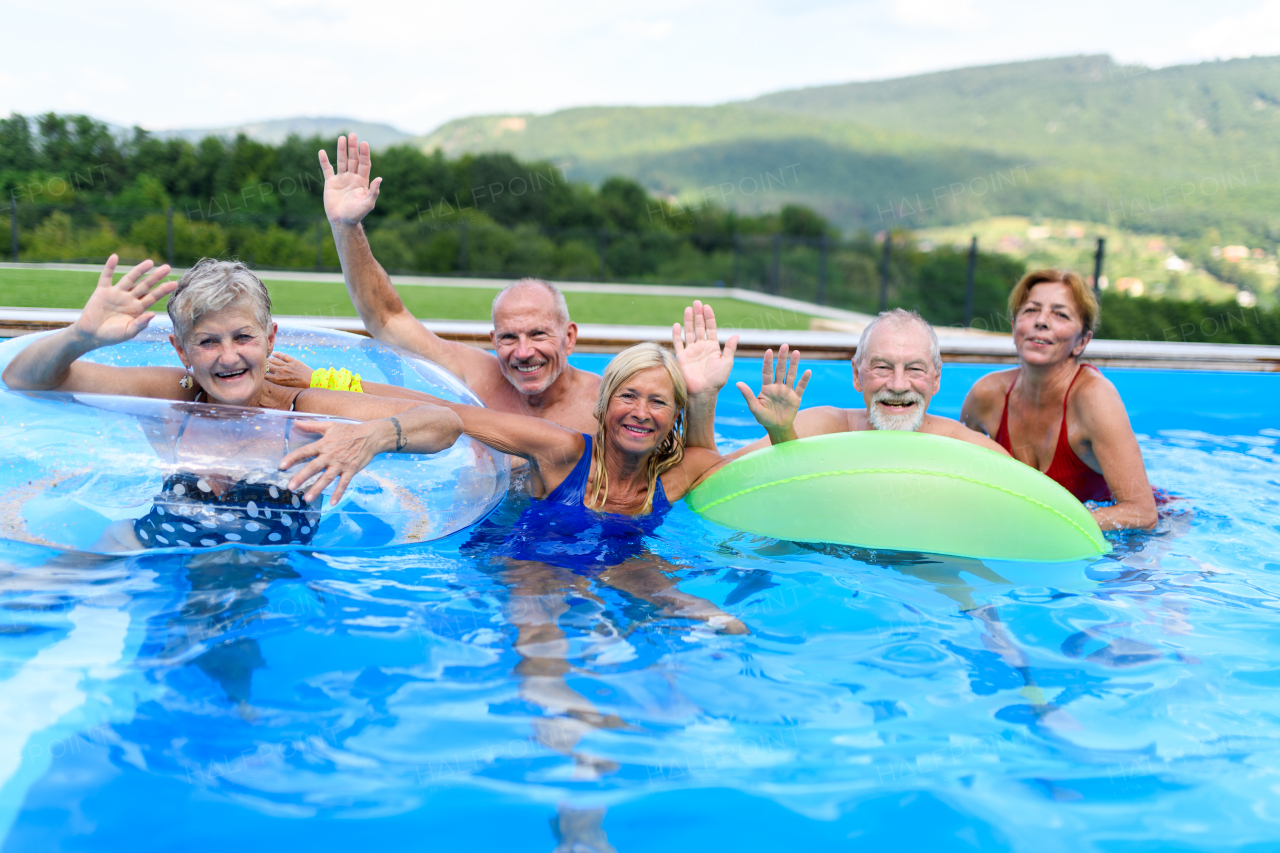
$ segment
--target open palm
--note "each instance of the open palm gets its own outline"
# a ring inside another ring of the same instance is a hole
[[[325,180],[323,198],[326,215],[331,223],[358,224],[374,208],[380,189],[382,178],[377,178],[370,182],[371,161],[368,142],[359,143],[356,133],[338,138],[336,170],[330,166],[326,150],[319,151],[320,166]]]
[[[685,380],[689,396],[695,397],[710,391],[717,392],[725,385],[732,369],[738,340],[737,336],[731,336],[722,351],[717,339],[717,328],[713,309],[696,300],[691,307],[685,309],[684,324],[673,324],[673,345],[678,365]]]
[[[746,383],[739,382],[737,385],[757,422],[769,432],[789,431],[799,410],[804,390],[811,377],[811,371],[807,370],[797,379],[800,352],[791,352],[788,358],[788,345],[784,344],[779,351],[776,366],[772,350],[767,350],[763,358],[762,371],[762,387],[759,394],[754,394]]]
[[[145,328],[157,314],[146,310],[177,287],[176,281],[162,282],[170,270],[168,264],[152,269],[153,263],[148,259],[132,269],[117,283],[111,282],[119,258],[113,254],[106,263],[95,288],[76,323],[78,330],[98,347],[106,346],[130,340]]]

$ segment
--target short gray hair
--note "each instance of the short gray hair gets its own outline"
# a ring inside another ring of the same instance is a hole
[[[245,302],[263,331],[269,331],[272,323],[272,303],[265,285],[248,266],[241,262],[203,258],[191,267],[181,278],[166,307],[178,340],[183,341],[203,315],[222,311],[234,303]]]
[[[538,286],[543,288],[551,294],[557,319],[563,328],[570,323],[570,315],[564,295],[558,287],[550,282],[539,278],[528,277],[520,279],[504,288],[494,297],[491,307],[491,320],[495,314],[497,306],[500,300],[511,291],[528,286]]]
[[[863,329],[855,355],[856,361],[860,369],[865,363],[867,343],[873,330],[881,323],[887,321],[898,323],[914,322],[920,324],[928,333],[930,344],[930,356],[936,370],[940,372],[942,367],[939,340],[932,326],[917,311],[895,308],[890,310],[881,312],[869,323]]]

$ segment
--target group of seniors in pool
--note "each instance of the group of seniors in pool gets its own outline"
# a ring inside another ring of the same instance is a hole
[[[369,247],[361,222],[375,206],[382,179],[370,180],[370,150],[353,135],[338,140],[336,170],[321,151],[324,199],[349,293],[366,328],[377,340],[404,348],[442,365],[475,392],[485,407],[453,404],[400,388],[369,383],[358,393],[309,388],[310,368],[273,351],[275,331],[267,288],[241,263],[205,259],[174,281],[165,281],[170,268],[145,261],[112,283],[117,258],[111,257],[77,322],[28,346],[7,366],[2,379],[12,389],[108,393],[334,415],[359,421],[358,425],[319,421],[302,424],[323,437],[286,455],[280,469],[305,463],[289,483],[290,496],[312,503],[335,480],[334,503],[356,473],[382,452],[432,453],[445,449],[465,434],[499,451],[528,460],[531,497],[615,515],[642,516],[660,512],[733,457],[763,446],[821,434],[871,429],[919,431],[978,444],[1035,467],[1061,483],[1081,500],[1100,503],[1091,511],[1103,529],[1148,528],[1156,523],[1156,507],[1136,438],[1116,387],[1081,359],[1099,318],[1097,298],[1076,273],[1054,270],[1030,272],[1011,292],[1009,306],[1019,365],[982,377],[967,394],[959,421],[927,413],[942,376],[936,333],[918,314],[898,309],[882,313],[864,328],[853,362],[853,386],[863,397],[865,408],[800,407],[809,372],[799,375],[797,352],[766,353],[760,391],[737,384],[766,437],[726,457],[715,448],[715,402],[733,367],[736,337],[720,347],[712,308],[696,302],[673,328],[673,351],[649,342],[630,347],[614,358],[601,377],[568,364],[578,334],[560,291],[545,280],[521,279],[493,300],[492,352],[441,339],[410,314]],[[149,324],[152,306],[166,295],[173,326],[171,341],[182,367],[113,367],[79,359],[92,350],[129,340]]]

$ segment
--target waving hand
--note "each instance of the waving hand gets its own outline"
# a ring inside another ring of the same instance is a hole
[[[685,309],[683,327],[678,323],[672,325],[672,340],[676,359],[686,383],[690,397],[696,397],[708,393],[716,393],[725,385],[732,369],[739,336],[731,336],[722,350],[718,342],[716,321],[712,308],[696,300],[692,306]]]
[[[112,254],[105,265],[95,289],[76,323],[76,330],[95,348],[130,340],[145,328],[157,314],[146,310],[177,288],[177,281],[162,282],[170,270],[168,264],[153,269],[153,261],[145,260],[131,270],[117,283],[112,282],[114,271],[118,263],[118,255]]]
[[[807,370],[797,379],[800,352],[791,352],[788,359],[788,345],[783,344],[779,351],[776,367],[772,350],[767,350],[762,361],[762,389],[758,395],[754,394],[746,383],[738,382],[737,386],[743,395],[752,414],[768,433],[772,444],[776,444],[797,439],[793,425],[801,403],[803,393],[811,377],[811,371]]]
[[[368,142],[359,143],[355,132],[338,138],[336,171],[330,164],[325,150],[319,152],[320,166],[325,179],[323,197],[326,214],[331,223],[353,225],[359,223],[374,208],[380,189],[382,178],[376,178],[370,183],[371,161]]]

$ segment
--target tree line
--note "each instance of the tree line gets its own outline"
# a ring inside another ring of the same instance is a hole
[[[945,247],[922,252],[908,231],[844,236],[819,214],[798,204],[755,215],[741,214],[707,199],[697,204],[655,195],[630,178],[611,176],[597,187],[570,179],[570,168],[550,161],[525,162],[505,153],[468,154],[453,159],[406,145],[375,151],[374,174],[384,177],[384,190],[366,224],[376,257],[392,272],[507,277],[534,275],[563,280],[614,280],[736,285],[862,311],[877,311],[886,277],[889,304],[915,308],[933,323],[950,326],[964,322],[968,252]],[[87,116],[48,114],[30,118],[16,113],[0,121],[0,185],[17,215],[21,259],[98,261],[116,250],[125,258],[155,257],[183,265],[205,256],[237,257],[259,268],[337,268],[338,260],[324,216],[317,150],[336,158],[336,140],[292,136],[276,146],[247,138],[159,139],[139,127],[122,136]],[[1021,263],[1002,254],[978,253],[972,313],[976,325],[1000,329],[1007,292],[1024,270]],[[1136,304],[1122,307],[1105,331],[1112,336],[1161,339],[1168,322],[1147,330]],[[9,210],[0,209],[0,228],[10,231]]]

